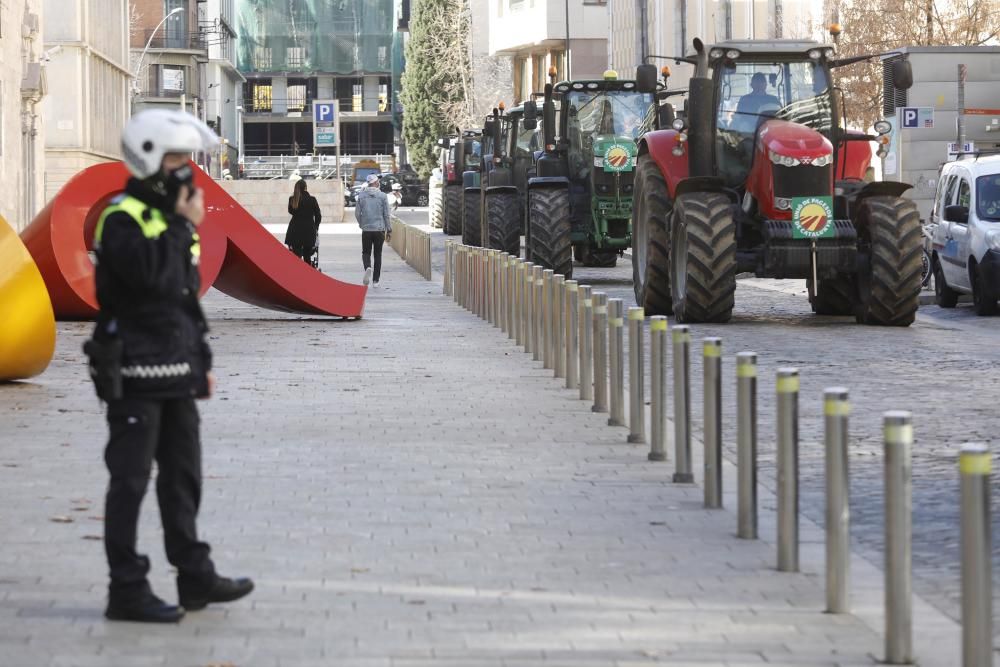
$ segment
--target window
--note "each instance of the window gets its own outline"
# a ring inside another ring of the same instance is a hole
[[[304,69],[306,62],[306,50],[302,47],[287,47],[286,52],[286,65],[289,70],[295,70]]]
[[[187,0],[164,0],[164,17],[167,17],[164,27],[165,41],[166,48],[188,48],[187,39]],[[169,13],[181,9],[182,11],[168,17]]]
[[[272,69],[272,50],[268,47],[261,47],[255,47],[254,56],[254,69],[260,71],[268,71]]]
[[[306,107],[307,97],[307,89],[305,84],[293,84],[289,83],[287,87],[287,111],[304,111]]]
[[[676,52],[682,55],[687,52],[687,0],[679,0],[676,5],[675,30],[675,37],[678,47]]]
[[[977,215],[981,220],[1000,221],[1000,174],[989,174],[991,175],[980,176],[976,181],[976,189]]]
[[[379,83],[379,100],[378,111],[383,112],[388,111],[389,91],[389,87],[388,83]]]
[[[964,178],[961,178],[958,194],[957,205],[968,208],[971,201],[971,195],[970,186],[968,180]]]
[[[257,82],[249,83],[250,93],[250,108],[255,112],[270,112],[272,109],[272,87],[270,79]]]
[[[351,112],[361,112],[363,109],[363,82],[359,80],[352,85],[352,95]]]
[[[185,92],[185,67],[181,66],[176,66],[162,65],[160,68],[160,95],[166,97],[177,97],[181,95]]]

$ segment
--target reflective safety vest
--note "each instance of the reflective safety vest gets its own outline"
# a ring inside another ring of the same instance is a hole
[[[112,199],[110,206],[104,210],[98,222],[95,232],[95,247],[100,248],[104,224],[109,215],[119,212],[124,212],[138,224],[145,238],[153,240],[157,239],[167,230],[168,224],[162,212],[158,209],[151,207],[139,199],[127,194],[123,194]],[[194,232],[191,246],[192,264],[198,265],[200,258],[200,236]]]

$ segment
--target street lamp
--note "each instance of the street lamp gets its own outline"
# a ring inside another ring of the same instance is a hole
[[[171,17],[185,11],[183,7],[178,7],[166,14],[163,18],[152,31],[138,62],[133,77],[134,81],[133,86],[137,91],[138,85],[137,81],[141,69],[142,63],[147,52],[156,33],[163,24]]]

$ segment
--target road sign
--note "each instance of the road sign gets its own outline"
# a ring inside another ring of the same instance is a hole
[[[955,142],[948,143],[947,156],[954,156],[960,154],[960,153],[965,154],[973,153],[975,150],[975,143],[966,141],[961,146],[961,150],[959,150],[959,144]]]
[[[332,148],[338,146],[339,140],[339,114],[336,100],[314,100],[313,105],[313,125],[314,147],[319,148]]]
[[[901,110],[901,127],[905,129],[930,128],[934,127],[934,107],[903,107]]]

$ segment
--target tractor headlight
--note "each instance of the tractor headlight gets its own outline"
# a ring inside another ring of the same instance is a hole
[[[730,49],[726,51],[726,55],[727,59],[732,60],[738,59],[742,53],[738,50],[734,49]]]
[[[892,129],[892,125],[888,121],[882,120],[874,123],[874,128],[877,134],[882,135],[888,134]]]
[[[719,48],[712,48],[709,53],[709,57],[712,59],[717,59],[721,58],[724,54],[723,50]]]
[[[791,210],[792,204],[791,199],[787,198],[779,197],[775,197],[774,202],[775,207],[779,210]]]
[[[990,230],[985,235],[985,240],[986,244],[991,250],[1000,251],[1000,230]]]
[[[808,52],[808,57],[812,60],[818,60],[822,57],[822,52],[818,49],[810,49]]]
[[[832,154],[828,154],[826,155],[817,157],[812,161],[812,165],[818,167],[824,167],[830,164],[833,159]]]
[[[769,159],[775,164],[787,167],[792,167],[797,166],[801,163],[796,159],[789,156],[782,156],[770,149],[768,152]]]
[[[685,129],[685,123],[684,119],[680,118],[675,118],[671,125],[673,129],[679,132]]]

